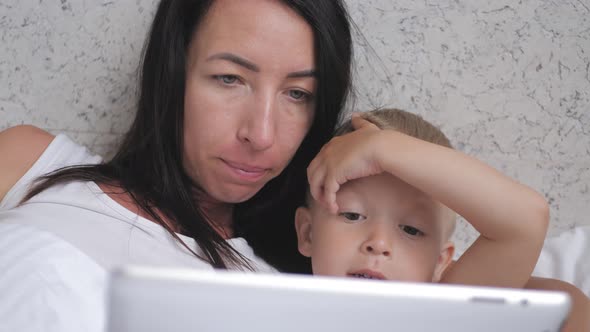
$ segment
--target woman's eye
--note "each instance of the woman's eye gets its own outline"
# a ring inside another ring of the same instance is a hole
[[[351,222],[356,222],[361,221],[365,219],[365,217],[360,214],[352,212],[343,212],[338,214]]]
[[[289,93],[289,97],[297,101],[306,101],[311,98],[310,94],[300,90],[290,90]]]
[[[225,85],[230,85],[234,84],[238,81],[238,77],[234,75],[217,75],[213,77]]]
[[[409,235],[414,236],[423,236],[424,234],[423,232],[416,228],[411,226],[405,225],[400,225],[400,229]]]

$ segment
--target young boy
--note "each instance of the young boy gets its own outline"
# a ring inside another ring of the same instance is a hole
[[[398,110],[377,110],[352,119],[352,123],[341,129],[338,136],[325,146],[308,168],[310,188],[307,205],[297,210],[296,217],[299,251],[311,259],[313,274],[391,280],[450,283],[522,288],[529,279],[538,258],[546,233],[549,217],[548,206],[544,198],[534,191],[508,178],[473,158],[454,150],[442,132],[416,115]],[[454,246],[450,239],[455,225],[456,213],[461,215],[477,229],[481,235],[469,249],[451,266]]]
[[[362,278],[436,282],[566,291],[573,300],[573,306],[563,331],[590,331],[590,299],[574,286],[558,280],[530,277],[540,251],[548,224],[548,206],[544,199],[534,191],[511,180],[478,161],[452,149],[448,139],[436,128],[418,116],[400,110],[377,110],[355,118],[339,130],[338,135],[323,148],[308,168],[310,188],[306,206],[297,209],[296,226],[300,253],[311,258],[313,274]],[[465,218],[482,234],[457,262],[451,264],[454,248],[450,238],[454,228],[455,216],[454,210]]]

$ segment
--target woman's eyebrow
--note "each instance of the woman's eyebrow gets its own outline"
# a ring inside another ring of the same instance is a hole
[[[259,67],[253,63],[237,55],[230,53],[217,53],[207,58],[206,61],[219,60],[224,60],[232,62],[247,69],[251,71],[257,72],[261,71]]]
[[[219,53],[209,56],[206,61],[218,60],[222,60],[229,61],[242,67],[254,72],[260,72],[260,67],[250,61],[232,53],[224,52],[223,53]],[[316,71],[312,69],[307,70],[299,71],[287,74],[287,78],[300,78],[309,77],[316,78]]]
[[[316,78],[316,71],[312,69],[308,70],[306,70],[290,73],[287,76],[287,78],[303,78],[307,77]]]

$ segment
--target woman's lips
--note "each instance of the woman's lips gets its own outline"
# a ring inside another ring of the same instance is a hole
[[[246,182],[255,182],[259,180],[263,177],[268,173],[270,169],[262,167],[256,166],[235,162],[230,161],[222,159],[223,162],[228,168],[233,175],[239,179]]]

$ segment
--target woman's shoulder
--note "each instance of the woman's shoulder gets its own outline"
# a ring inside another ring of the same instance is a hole
[[[40,129],[30,126],[21,126],[8,129],[0,134],[0,210],[7,209],[17,206],[27,193],[36,179],[59,169],[66,167],[80,165],[94,165],[102,162],[102,157],[93,154],[84,146],[76,143],[63,134],[54,136]]]
[[[54,136],[39,128],[28,125],[21,125],[6,129],[0,133],[0,202],[6,194],[16,183],[32,166],[53,140]]]

